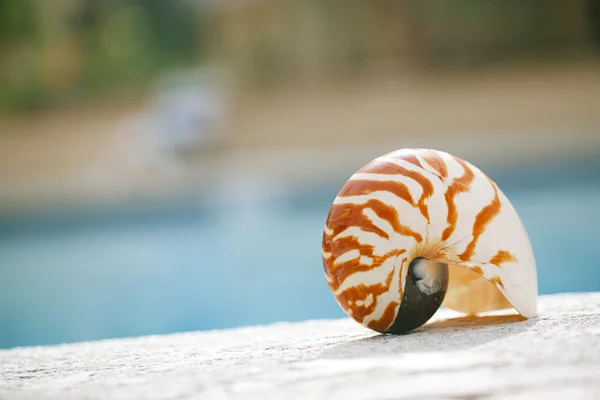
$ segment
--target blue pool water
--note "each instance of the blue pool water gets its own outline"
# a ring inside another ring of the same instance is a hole
[[[24,216],[0,216],[0,348],[229,327],[252,324],[344,316],[325,285],[320,256],[321,233],[330,202],[343,182],[342,178],[325,187],[304,190],[283,199],[249,203],[236,208],[187,200],[165,205],[138,205],[94,212],[57,212]],[[537,260],[540,293],[600,290],[600,267],[597,256],[599,241],[596,231],[600,220],[600,164],[595,159],[565,166],[537,166],[526,174],[513,171],[489,172],[513,202],[529,233]]]

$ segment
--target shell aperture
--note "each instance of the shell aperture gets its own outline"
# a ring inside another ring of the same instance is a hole
[[[390,327],[384,332],[396,334],[406,333],[420,326],[429,320],[439,308],[442,303],[446,293],[448,284],[448,269],[447,265],[440,263],[433,263],[428,260],[421,258],[415,258],[410,264],[408,274],[404,288],[404,295],[395,319]]]
[[[347,314],[363,325],[378,332],[406,333],[426,323],[441,305],[463,312],[474,313],[511,307],[527,318],[536,316],[537,278],[534,256],[525,229],[510,202],[493,181],[472,164],[444,152],[425,149],[403,149],[378,157],[351,176],[334,200],[327,218],[322,240],[323,262],[327,282],[337,302]]]

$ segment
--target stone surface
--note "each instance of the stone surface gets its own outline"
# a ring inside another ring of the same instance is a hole
[[[372,333],[349,319],[311,321],[217,331],[187,333],[35,348],[22,348],[0,351],[0,400],[32,399],[143,399],[240,398],[359,399],[500,398],[523,399],[574,398],[581,399],[600,398],[600,293],[542,296],[539,301],[539,317],[527,321],[514,314],[493,314],[480,317],[465,317],[446,310],[439,312],[429,324],[406,336],[385,336]]]

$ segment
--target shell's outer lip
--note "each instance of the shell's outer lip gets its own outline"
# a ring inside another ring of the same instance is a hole
[[[513,296],[511,292],[506,290],[502,287],[498,287],[499,291],[505,296],[508,301],[515,309],[519,314],[526,318],[533,318],[537,316],[537,302],[528,302],[521,299],[517,296]]]
[[[342,188],[332,205],[323,234],[323,260],[327,281],[341,307],[358,322],[380,332],[391,325],[402,302],[407,264],[416,256],[465,266],[493,283],[510,304],[525,318],[537,316],[537,277],[534,257],[527,234],[513,206],[496,184],[476,167],[461,159],[440,151],[421,149],[407,149],[389,153],[374,160],[355,173]]]
[[[487,282],[495,287],[512,307],[521,315],[526,318],[533,318],[537,316],[537,298],[538,294],[537,279],[536,275],[527,279],[523,279],[522,284],[509,286],[507,285],[503,286],[502,281],[497,279],[496,276],[486,276],[485,271],[482,275],[479,267],[475,266],[464,265],[459,267],[475,272],[483,277]],[[535,265],[523,269],[535,272]],[[446,304],[445,305],[447,308],[456,309],[456,311],[462,311]],[[506,277],[510,274],[506,273],[499,275]],[[500,307],[496,309],[502,309],[506,307]],[[492,310],[483,310],[487,312]]]

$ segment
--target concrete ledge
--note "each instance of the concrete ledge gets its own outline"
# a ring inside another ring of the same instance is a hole
[[[439,312],[432,322],[408,335],[396,337],[376,335],[348,319],[311,321],[217,331],[199,332],[34,348],[22,348],[0,351],[0,399],[144,399],[241,398],[356,399],[455,398],[581,399],[600,398],[600,293],[547,295],[539,298],[539,318],[524,320],[516,314],[492,314],[477,318],[461,316],[447,310]]]

